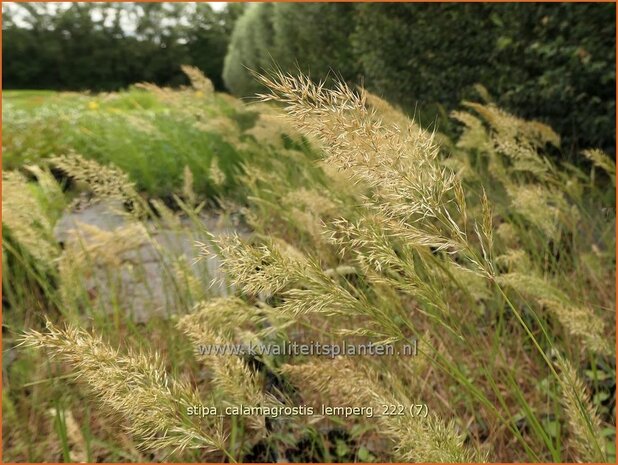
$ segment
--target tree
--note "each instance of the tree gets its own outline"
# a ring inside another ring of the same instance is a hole
[[[225,60],[223,71],[223,79],[227,88],[237,95],[250,95],[261,89],[250,75],[249,70],[261,70],[272,66],[272,53],[274,42],[274,30],[272,22],[272,13],[275,5],[269,3],[251,4],[236,23],[230,42]]]
[[[195,13],[190,16],[190,25],[187,32],[187,41],[186,46],[191,63],[201,69],[212,81],[216,89],[223,90],[224,86],[222,75],[224,60],[234,22],[244,9],[244,4],[229,4],[222,12],[215,12],[208,3],[197,3]]]
[[[259,71],[269,70],[276,66],[284,71],[308,73],[316,80],[324,79],[328,76],[336,75],[346,80],[357,80],[357,66],[349,42],[349,36],[354,30],[354,5],[338,3],[276,3],[252,5],[238,21],[232,37],[224,67],[224,80],[228,88],[235,94],[244,96],[251,95],[260,90],[250,70]]]
[[[222,74],[223,62],[234,21],[245,7],[232,6],[221,12],[214,12],[208,4],[148,3],[107,2],[103,3],[75,3],[56,6],[44,3],[19,3],[3,9],[8,18],[3,24],[3,42],[4,64],[3,83],[5,88],[35,88],[81,90],[116,90],[141,80],[163,85],[187,84],[186,78],[179,68],[183,64],[193,64],[203,69],[219,89],[223,88]],[[124,30],[123,21],[135,24],[135,30]],[[13,18],[18,14],[21,19],[19,26]]]

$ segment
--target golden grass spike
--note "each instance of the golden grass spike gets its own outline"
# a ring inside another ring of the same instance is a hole
[[[581,461],[591,463],[604,463],[608,462],[607,452],[601,438],[603,437],[601,430],[602,423],[595,408],[591,403],[584,384],[579,377],[575,369],[568,360],[561,356],[556,363],[560,371],[559,381],[562,392],[562,404],[568,420],[569,428],[574,440],[574,446]]]
[[[162,227],[170,229],[176,231],[180,230],[182,226],[181,220],[179,214],[170,208],[162,201],[158,199],[151,199],[150,202],[154,210],[158,214]]]
[[[261,382],[256,373],[251,371],[244,361],[238,355],[228,354],[221,355],[213,353],[209,354],[199,353],[199,347],[230,347],[236,342],[232,338],[223,336],[220,332],[214,331],[208,321],[204,320],[204,310],[195,314],[190,314],[183,317],[178,321],[177,326],[180,330],[187,334],[195,345],[199,360],[206,365],[212,374],[214,384],[219,390],[225,402],[231,405],[238,405],[243,404],[253,406],[273,405],[277,400],[262,393]],[[250,416],[248,420],[250,426],[262,434],[266,434],[265,417]],[[218,306],[225,306],[238,307],[239,303],[236,299],[217,299]]]
[[[498,138],[509,139],[511,140],[518,136],[522,137],[528,142],[532,144],[536,147],[541,147],[548,143],[558,147],[560,146],[560,136],[550,127],[537,121],[527,121],[512,115],[492,104],[483,104],[466,101],[462,103],[467,107],[472,109],[484,119],[497,134]]]
[[[43,266],[51,266],[51,262],[59,255],[60,250],[53,236],[52,225],[47,213],[35,196],[25,177],[20,173],[13,171],[4,171],[2,175],[2,222],[9,230],[12,238],[20,244]]]
[[[532,269],[532,264],[529,255],[524,250],[518,249],[512,249],[508,248],[504,254],[497,256],[495,260],[498,265],[503,267],[510,272],[520,272],[525,273]]]
[[[71,365],[77,378],[86,383],[102,404],[116,414],[125,418],[129,425],[127,431],[136,437],[141,448],[148,449],[159,449],[170,448],[177,452],[189,448],[199,448],[208,451],[225,450],[225,438],[221,423],[217,421],[208,422],[187,415],[187,407],[202,404],[197,391],[186,383],[169,377],[158,354],[130,351],[125,355],[106,344],[102,339],[74,326],[59,329],[48,321],[46,333],[28,329],[21,337],[20,345],[45,349],[54,357]]]
[[[222,265],[228,274],[233,285],[240,286],[245,292],[256,295],[262,293],[272,294],[281,291],[289,284],[303,277],[303,261],[296,255],[290,255],[272,243],[258,246],[254,246],[244,242],[237,234],[227,237],[223,236],[213,240],[217,245]],[[201,250],[201,256],[210,256],[211,252],[207,244],[198,244]]]
[[[33,174],[34,174],[37,179],[38,184],[47,198],[47,204],[60,204],[64,203],[64,194],[61,186],[56,180],[49,170],[40,167],[36,165],[31,165],[24,167]]]
[[[173,275],[181,290],[181,294],[188,294],[192,301],[197,301],[205,297],[206,287],[197,276],[195,271],[191,265],[191,261],[183,254],[176,258],[173,263]]]
[[[457,141],[456,147],[468,150],[488,151],[493,149],[493,144],[481,120],[470,113],[462,111],[452,111],[450,116],[465,126],[462,134]]]
[[[51,163],[77,181],[86,184],[96,199],[107,199],[120,200],[126,202],[130,202],[136,214],[140,214],[143,209],[142,201],[137,192],[134,183],[130,180],[129,175],[120,169],[112,165],[102,165],[93,160],[89,160],[76,153],[72,153],[67,155],[57,156],[50,159]]]
[[[591,351],[601,354],[610,355],[613,353],[613,347],[604,335],[604,324],[602,319],[596,315],[592,309],[584,306],[578,306],[568,302],[549,299],[539,299],[539,303],[545,306],[553,313],[564,328],[572,335],[577,337],[583,341],[585,347]]]
[[[199,68],[192,66],[186,65],[182,65],[181,68],[184,74],[188,77],[191,82],[192,87],[197,91],[201,91],[208,96],[214,94],[214,86],[211,80],[207,78]]]
[[[138,222],[132,222],[111,231],[105,230],[94,225],[83,223],[77,223],[78,229],[72,229],[68,233],[76,239],[65,249],[70,252],[71,260],[78,260],[81,264],[92,263],[111,266],[118,266],[123,259],[123,254],[131,250],[135,250],[147,244],[154,244],[151,239],[144,223]]]
[[[439,161],[439,148],[435,142],[434,135],[421,129],[411,122],[405,127],[384,123],[375,110],[367,106],[367,95],[363,89],[352,91],[345,83],[340,83],[333,89],[326,89],[322,83],[315,84],[304,76],[297,77],[276,72],[270,76],[258,76],[259,80],[270,89],[271,93],[259,96],[264,101],[274,101],[284,104],[288,116],[303,133],[317,138],[321,142],[330,162],[338,168],[349,172],[355,180],[371,189],[371,196],[365,202],[386,218],[402,222],[412,228],[417,241],[426,238],[426,242],[430,242],[441,236],[450,242],[465,242],[466,249],[470,247],[461,228],[461,222],[452,218],[450,205],[461,199],[456,176]],[[476,260],[473,264],[486,273],[491,267]],[[492,256],[487,250],[486,257]]]
[[[614,160],[610,158],[607,154],[600,150],[596,149],[592,149],[583,151],[584,156],[593,162],[594,165],[604,170],[609,176],[615,187],[616,183],[616,164]]]
[[[550,238],[557,239],[559,234],[562,220],[574,214],[570,208],[561,192],[547,188],[541,185],[534,185],[511,186],[507,186],[507,191],[512,202],[511,205],[513,211],[520,214],[530,223],[541,231]]]
[[[391,393],[387,386],[395,384],[395,380],[390,379],[385,383],[372,368],[360,365],[357,361],[347,357],[339,357],[333,360],[312,362],[301,365],[285,365],[282,370],[291,377],[295,384],[308,387],[312,392],[317,392],[330,402],[346,406],[370,406],[379,409],[386,405],[411,405],[410,399]],[[377,417],[381,433],[395,441],[395,451],[400,460],[412,462],[486,462],[488,457],[464,444],[465,437],[457,431],[454,422],[445,423],[434,412],[428,412],[426,418],[407,414],[400,416],[381,415]],[[389,374],[382,374],[388,378]]]
[[[435,414],[431,413],[425,418],[408,419],[399,417],[395,419],[390,427],[392,434],[400,437],[396,446],[396,452],[405,462],[464,463],[484,463],[488,461],[487,454],[465,445],[465,436],[458,431],[454,421],[445,422]]]
[[[210,163],[209,175],[210,179],[214,182],[214,184],[220,187],[224,184],[226,180],[226,176],[223,170],[220,168],[219,163],[214,160]]]
[[[183,180],[182,195],[185,201],[189,206],[194,207],[198,204],[197,200],[197,196],[194,190],[194,178],[193,173],[187,164],[183,169]]]
[[[282,313],[262,303],[259,307],[251,305],[236,297],[226,297],[224,298],[216,298],[200,302],[195,306],[192,313],[181,319],[182,324],[202,325],[226,338],[233,338],[240,335],[244,336],[250,332],[256,335],[270,334],[279,327],[286,325],[290,321],[282,317]]]
[[[383,121],[401,128],[405,128],[411,125],[416,125],[413,121],[398,108],[394,106],[390,103],[374,94],[366,91],[366,99],[368,106],[376,112],[376,113]]]

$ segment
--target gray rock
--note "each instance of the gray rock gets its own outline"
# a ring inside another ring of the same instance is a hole
[[[232,290],[225,283],[225,276],[221,268],[220,259],[214,254],[196,261],[200,252],[195,242],[208,243],[206,231],[216,236],[235,234],[247,236],[250,231],[245,227],[234,227],[221,221],[220,215],[206,212],[200,215],[199,224],[184,217],[174,229],[150,221],[144,223],[146,232],[142,240],[133,237],[133,247],[120,247],[121,251],[113,260],[92,258],[92,269],[82,277],[82,283],[90,298],[92,307],[107,313],[122,311],[131,317],[134,322],[144,323],[154,315],[166,317],[179,312],[184,312],[193,302],[187,300],[186,280],[199,284],[200,296],[191,295],[192,300],[201,297],[229,295]],[[120,230],[130,224],[131,219],[122,209],[122,205],[118,203],[97,203],[77,211],[69,211],[58,221],[54,232],[57,239],[65,248],[76,247],[88,247],[96,242],[88,226],[111,232]],[[179,268],[188,274],[178,279]]]
[[[79,223],[95,226],[103,230],[112,231],[127,224],[127,219],[121,202],[102,202],[89,205],[78,210],[68,210],[58,221],[54,229],[54,234],[57,241],[63,244],[70,240],[71,230],[79,229]]]

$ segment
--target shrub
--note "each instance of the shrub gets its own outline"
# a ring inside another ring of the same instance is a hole
[[[247,10],[234,30],[225,62],[224,73],[224,80],[228,89],[236,95],[248,96],[262,89],[249,71],[260,71],[272,69],[275,62],[282,70],[308,73],[317,79],[326,78],[329,74],[353,81],[356,77],[357,71],[356,61],[349,46],[349,37],[354,27],[354,6],[349,4],[333,3],[276,3],[254,5]]]
[[[349,82],[368,83],[368,89],[403,108],[409,114],[414,114],[425,127],[438,120],[441,130],[454,136],[458,130],[446,116],[463,100],[478,96],[475,84],[482,84],[500,106],[520,117],[537,119],[551,125],[562,135],[563,155],[579,161],[578,154],[583,148],[598,147],[613,155],[615,142],[615,10],[611,4],[464,4],[367,3],[356,5],[334,4],[294,4],[258,5],[238,23],[226,59],[225,83],[233,93],[244,96],[259,90],[245,67],[255,71],[271,68],[274,61],[284,71],[309,73],[316,82],[326,78],[331,70]]]
[[[615,120],[615,10],[611,4],[562,4],[541,5],[517,4],[365,4],[358,7],[356,32],[353,37],[355,51],[371,89],[400,104],[407,110],[438,103],[448,110],[455,108],[462,99],[470,98],[475,83],[483,84],[501,106],[522,117],[539,119],[551,125],[562,135],[565,153],[574,157],[578,150],[597,146],[613,153]]]

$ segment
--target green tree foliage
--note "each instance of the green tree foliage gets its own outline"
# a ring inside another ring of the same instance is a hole
[[[424,104],[438,102],[449,107],[458,104],[462,96],[462,90],[477,82],[485,82],[492,77],[492,63],[494,48],[491,38],[497,28],[488,21],[490,27],[480,27],[483,18],[488,19],[490,4],[409,4],[380,3],[357,6],[356,31],[352,38],[353,48],[361,63],[367,84],[390,100],[397,102],[408,110],[413,109],[417,103]]]
[[[511,15],[507,12],[502,16],[509,32],[499,38],[503,45],[499,58],[500,62],[508,63],[513,76],[518,69],[521,74],[499,90],[501,95],[499,104],[512,109],[525,118],[538,117],[548,122],[563,135],[563,149],[574,151],[589,147],[602,147],[613,153],[615,142],[615,82],[616,24],[615,5],[611,4],[540,4],[534,9],[525,9],[520,5],[510,5],[517,9],[517,15]]]
[[[169,3],[73,3],[69,7],[54,9],[44,3],[25,3],[4,9],[3,36],[3,84],[5,88],[91,90],[115,90],[143,80],[163,85],[187,83],[180,69],[180,64],[194,64],[210,76],[218,89],[224,88],[221,76],[223,62],[234,21],[242,12],[244,6],[233,6],[216,13],[209,4]],[[122,22],[134,25],[134,30],[127,31]]]
[[[283,3],[253,6],[239,20],[232,37],[224,69],[224,80],[228,89],[238,95],[250,95],[259,89],[247,69],[269,69],[275,63],[285,71],[305,71],[317,80],[325,78],[332,69],[350,82],[364,82],[368,89],[381,95],[429,123],[438,115],[445,116],[465,99],[478,98],[474,84],[483,84],[499,105],[519,116],[541,120],[555,127],[562,136],[563,152],[574,153],[585,147],[600,147],[613,154],[615,141],[615,10],[613,4],[516,4],[372,3],[356,4]],[[440,118],[440,130],[453,131],[446,118]]]
[[[348,45],[350,35],[354,30],[354,5],[343,3],[280,3],[274,5],[273,19],[274,37],[274,53],[278,59],[277,64],[281,67],[289,69],[296,68],[307,74],[314,74],[319,77],[323,77],[333,72],[346,80],[351,80],[357,77],[357,69],[352,51]]]
[[[457,131],[445,116],[463,100],[476,97],[475,84],[482,83],[499,105],[518,116],[545,121],[561,133],[563,152],[574,154],[587,147],[599,147],[614,154],[615,134],[615,10],[613,4],[567,3],[540,4],[348,3],[259,3],[248,6],[231,3],[222,11],[214,11],[208,3],[75,3],[59,9],[45,3],[25,3],[3,10],[4,88],[28,88],[113,90],[138,81],[150,81],[164,86],[187,83],[180,70],[180,64],[193,64],[205,72],[219,90],[226,88],[239,96],[250,96],[260,89],[249,70],[268,70],[278,65],[283,71],[302,72],[317,80],[337,76],[349,82],[363,83],[372,91],[421,118],[422,123],[432,123],[437,114],[441,131]],[[134,24],[134,31],[126,31],[126,23]]]

